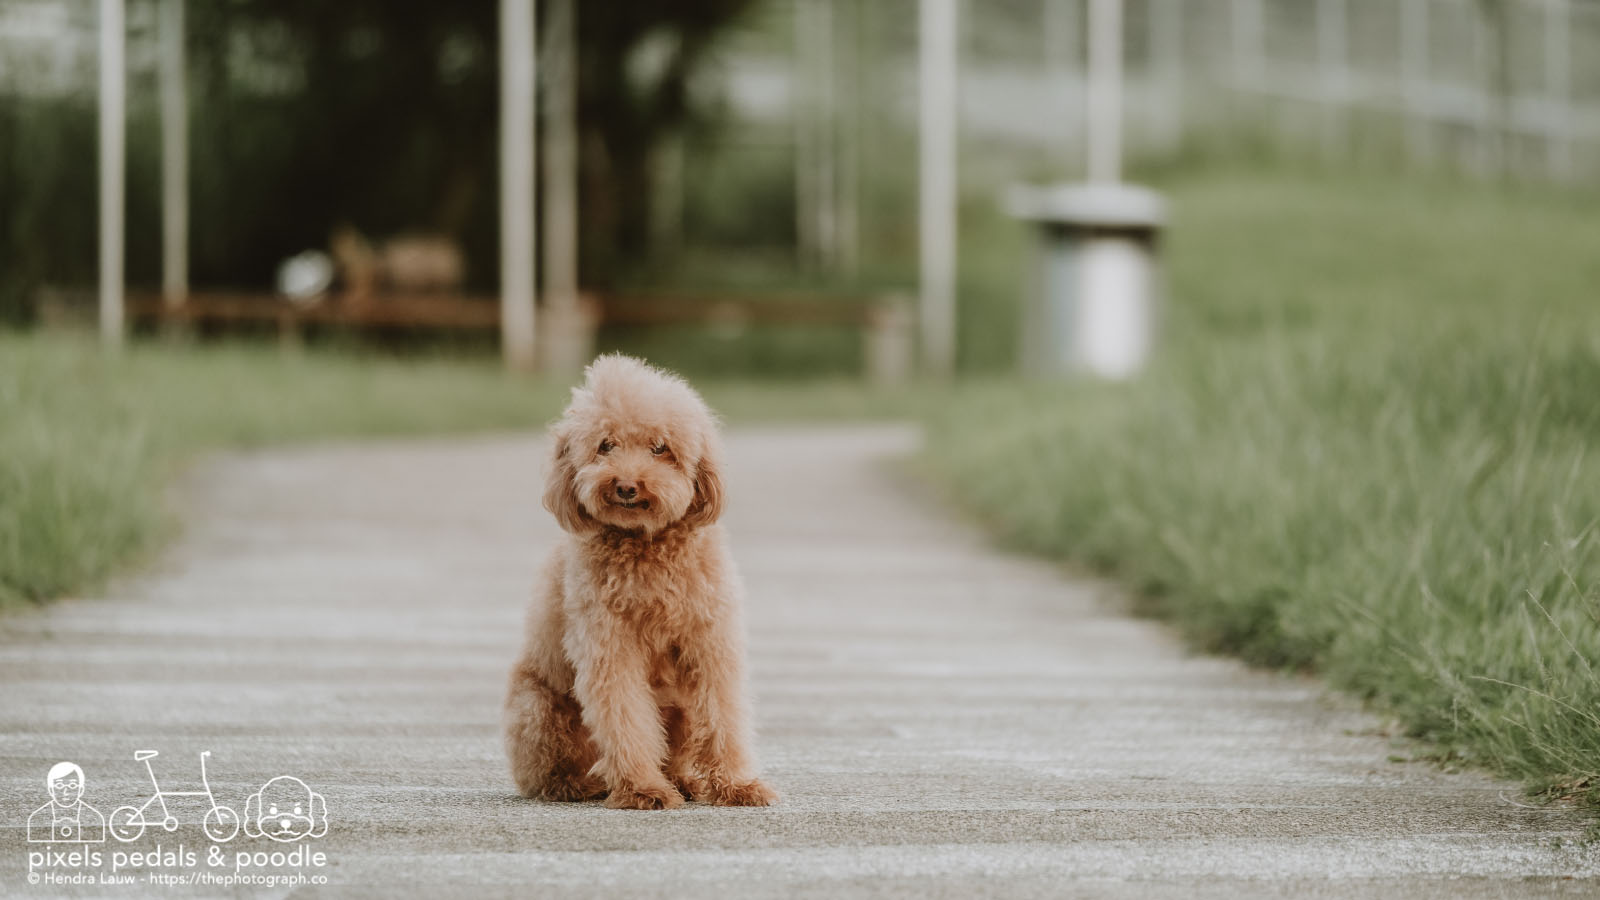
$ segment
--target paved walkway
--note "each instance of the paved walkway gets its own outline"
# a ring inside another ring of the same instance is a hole
[[[271,894],[526,896],[932,897],[1541,896],[1600,892],[1600,850],[1576,845],[1582,821],[1568,811],[1523,809],[1513,786],[1390,759],[1404,750],[1312,681],[1246,671],[1231,661],[1189,656],[1160,626],[1130,619],[1048,565],[1001,555],[941,511],[885,461],[911,450],[916,434],[901,427],[737,431],[731,438],[731,528],[750,591],[749,620],[762,758],[785,803],[771,810],[686,809],[648,814],[525,801],[512,795],[499,745],[498,704],[536,564],[558,533],[536,501],[543,446],[533,437],[329,447],[228,457],[199,467],[179,493],[188,527],[175,548],[101,598],[72,600],[0,622],[0,895],[259,894],[261,886],[64,885],[60,875],[111,871],[110,853],[183,846],[201,861],[124,862],[119,874],[234,873],[237,853],[315,847],[325,865],[271,859],[238,873],[306,875],[308,884],[265,890]],[[224,846],[223,865],[205,865],[204,798],[174,798],[180,830],[103,844],[100,868],[34,859],[41,886],[28,888],[27,813],[43,804],[46,770],[68,758],[87,772],[86,799],[106,813],[151,791],[133,750],[151,748],[164,789],[198,790],[198,753],[207,749],[216,800],[243,813],[249,794],[274,775],[296,775],[327,798],[328,835],[287,844],[242,834]]]

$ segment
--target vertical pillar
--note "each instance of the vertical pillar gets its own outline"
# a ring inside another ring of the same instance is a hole
[[[1073,164],[1085,150],[1083,134],[1073,123],[1075,115],[1080,115],[1078,105],[1083,82],[1081,64],[1081,44],[1078,24],[1083,10],[1082,0],[1045,0],[1042,16],[1042,27],[1048,77],[1058,102],[1049,108],[1048,114],[1061,124],[1062,145],[1065,151],[1061,162],[1063,166]]]
[[[812,39],[813,61],[812,69],[816,90],[813,124],[817,134],[818,166],[816,178],[817,200],[817,241],[824,270],[836,268],[838,256],[837,151],[836,130],[837,108],[834,50],[834,0],[811,0],[816,5]]]
[[[532,370],[536,362],[535,321],[535,244],[534,189],[535,29],[533,0],[500,0],[501,124],[501,338],[503,359],[508,367],[522,371]]]
[[[1327,159],[1342,155],[1348,150],[1347,105],[1349,101],[1349,77],[1347,43],[1348,23],[1346,0],[1317,0],[1316,13],[1319,83],[1322,105],[1322,152]]]
[[[1546,95],[1544,135],[1547,149],[1546,160],[1548,175],[1555,180],[1566,180],[1572,177],[1571,121],[1573,113],[1571,105],[1571,36],[1571,0],[1547,0],[1545,11],[1544,48]]]
[[[1236,89],[1252,89],[1258,87],[1263,73],[1264,41],[1264,29],[1262,0],[1230,0],[1231,39],[1233,60],[1233,73]]]
[[[576,102],[577,74],[574,0],[549,0],[546,8],[548,19],[542,32],[543,44],[540,69],[545,101],[542,162],[543,166],[543,267],[545,291],[544,368],[555,373],[572,373],[581,369],[590,352],[587,326],[580,312],[578,275],[579,261],[578,232]]]
[[[1151,58],[1149,76],[1156,86],[1159,101],[1151,104],[1160,118],[1157,124],[1156,135],[1162,150],[1173,152],[1181,142],[1184,129],[1183,89],[1184,71],[1183,48],[1183,0],[1150,0],[1149,17]]]
[[[842,40],[835,44],[844,51],[835,58],[842,58],[842,63],[832,81],[835,97],[832,105],[837,151],[836,258],[839,270],[848,278],[858,275],[860,251],[860,188],[861,116],[865,101],[861,86],[866,83],[862,62],[862,11],[860,3],[847,3],[842,9]],[[842,93],[836,89],[840,82],[851,87]]]
[[[956,347],[957,183],[957,0],[919,0],[920,123],[919,236],[922,352],[924,366],[937,376],[953,373]]]
[[[162,0],[159,11],[160,81],[160,117],[162,136],[162,291],[165,304],[170,307],[181,305],[188,294],[188,130],[184,9],[184,0]]]
[[[836,145],[834,132],[835,98],[833,0],[795,0],[795,112],[797,227],[802,257],[806,263],[831,268],[838,254]]]
[[[812,42],[814,9],[812,0],[793,0],[793,60],[791,68],[791,113],[794,149],[795,229],[798,261],[806,268],[815,264],[818,254],[818,239],[815,231],[817,191],[815,186],[817,148],[813,125],[815,87],[812,70]]]
[[[1410,0],[1399,4],[1402,92],[1407,121],[1407,144],[1410,155],[1414,161],[1426,161],[1432,157],[1432,125],[1428,98],[1431,82],[1430,65],[1429,8],[1432,0]]]
[[[1122,0],[1091,0],[1089,23],[1089,96],[1087,125],[1088,139],[1088,181],[1101,183],[1117,183],[1121,177],[1122,81]]]
[[[99,180],[99,325],[103,342],[110,347],[120,347],[124,339],[124,313],[125,113],[125,24],[123,0],[100,0]]]

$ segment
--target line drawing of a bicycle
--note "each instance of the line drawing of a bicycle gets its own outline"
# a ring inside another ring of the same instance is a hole
[[[144,762],[155,791],[141,806],[126,805],[117,809],[110,815],[109,826],[114,837],[125,843],[137,840],[149,825],[158,825],[168,832],[177,831],[179,820],[167,809],[166,798],[183,797],[205,797],[211,805],[202,822],[203,831],[213,842],[224,843],[234,838],[240,829],[241,819],[232,808],[218,804],[211,789],[206,771],[206,760],[212,753],[208,750],[200,752],[200,772],[205,791],[164,791],[160,788],[150,761],[160,754],[154,750],[139,750],[134,753],[134,760]],[[150,817],[153,807],[160,810],[159,817]]]

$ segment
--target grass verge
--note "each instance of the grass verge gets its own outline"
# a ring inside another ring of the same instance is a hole
[[[1198,644],[1269,666],[1312,668],[1392,714],[1446,756],[1479,764],[1553,793],[1600,798],[1600,482],[1590,450],[1600,432],[1600,226],[1590,198],[1376,178],[1327,181],[1257,174],[1176,181],[1169,189],[1178,216],[1167,255],[1172,296],[1162,360],[1132,384],[975,385],[933,413],[926,463],[957,497],[1016,545],[1109,571],[1137,589],[1151,610],[1176,622]]]
[[[198,452],[321,438],[405,435],[538,427],[558,413],[568,394],[566,385],[509,376],[490,361],[427,359],[412,361],[322,353],[284,355],[269,347],[242,345],[184,348],[136,343],[120,355],[107,356],[92,342],[57,337],[0,334],[0,610],[88,589],[120,566],[157,545],[171,531],[161,492],[178,466]],[[846,382],[711,384],[702,385],[708,400],[732,421],[876,416],[908,408],[913,394],[866,391]]]

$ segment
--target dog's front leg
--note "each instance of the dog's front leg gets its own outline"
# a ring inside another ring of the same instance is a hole
[[[777,793],[757,777],[748,719],[743,668],[742,642],[732,633],[715,634],[686,659],[690,683],[684,693],[690,699],[683,708],[686,736],[684,752],[696,761],[703,776],[696,800],[724,806],[767,806],[778,801]]]
[[[661,714],[648,683],[646,661],[635,640],[614,616],[603,613],[588,622],[586,640],[567,642],[575,670],[574,692],[582,708],[582,718],[600,755],[593,771],[604,780],[609,792],[605,805],[612,808],[667,809],[682,805],[683,797],[666,779],[661,769],[668,750]]]

